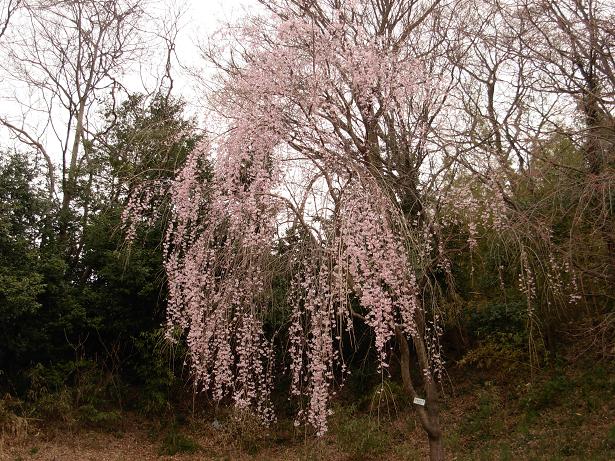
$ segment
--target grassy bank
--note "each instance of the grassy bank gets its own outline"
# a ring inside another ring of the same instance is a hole
[[[323,439],[315,439],[302,428],[295,428],[291,420],[283,418],[266,430],[248,416],[235,414],[224,408],[192,411],[188,408],[176,408],[156,417],[129,410],[99,409],[91,405],[77,409],[66,407],[63,417],[47,418],[23,404],[4,398],[2,418],[1,460],[127,460],[131,459],[234,460],[418,460],[427,458],[425,435],[413,416],[413,411],[392,382],[381,394],[375,389],[354,405],[346,404],[343,395],[337,401],[330,422],[330,432]],[[459,460],[608,460],[615,459],[615,370],[611,364],[585,364],[552,367],[538,372],[531,383],[522,372],[503,379],[486,371],[479,377],[459,368],[452,368],[442,414],[449,458]]]

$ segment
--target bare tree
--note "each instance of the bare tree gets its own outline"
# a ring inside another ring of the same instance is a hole
[[[604,241],[607,249],[607,258],[604,269],[597,268],[606,274],[611,284],[615,279],[615,216],[612,204],[612,184],[615,178],[615,9],[611,2],[599,0],[583,1],[544,1],[536,4],[524,2],[515,17],[517,22],[525,24],[528,32],[520,36],[524,52],[532,61],[541,76],[543,91],[565,95],[575,123],[562,127],[561,131],[574,142],[586,161],[583,170],[583,189],[580,194],[577,215],[579,219],[591,221],[596,233],[595,237]]]
[[[549,260],[555,258],[562,264],[569,264],[585,279],[580,284],[607,298],[615,276],[615,221],[613,217],[612,190],[615,162],[614,79],[613,42],[615,10],[609,2],[576,0],[527,2],[508,2],[497,0],[475,0],[462,2],[453,26],[454,34],[448,33],[446,40],[457,40],[458,45],[448,56],[455,68],[456,85],[452,89],[448,110],[452,121],[448,128],[437,133],[453,164],[459,165],[458,171],[501,196],[508,225],[506,231],[496,233],[509,252],[516,251],[514,263],[521,274],[531,252],[534,256],[534,277],[540,271],[548,282]],[[565,307],[569,301],[564,297],[561,304],[546,299],[535,301],[536,309],[528,307],[528,316],[542,316],[542,334],[549,341],[550,331],[563,311],[553,306]],[[555,243],[552,232],[561,224],[562,214],[573,222],[570,232]],[[551,293],[554,288],[545,283],[542,292]]]
[[[581,173],[584,177],[585,191],[581,193],[577,216],[593,220],[597,236],[606,243],[609,255],[602,272],[615,276],[615,224],[611,207],[605,206],[609,201],[606,185],[611,181],[615,155],[615,123],[613,108],[615,103],[614,10],[607,2],[597,1],[581,2],[572,0],[532,2],[510,4],[496,0],[467,2],[467,20],[457,27],[464,30],[466,51],[462,56],[450,56],[458,68],[458,108],[463,123],[458,123],[454,134],[454,149],[465,154],[457,157],[467,169],[484,178],[494,179],[493,168],[496,164],[503,179],[510,184],[518,183],[520,176],[530,187],[537,182],[531,166],[543,161],[564,174]],[[585,162],[576,170],[562,160],[545,155],[545,147],[556,137],[567,138],[582,154]],[[501,184],[511,208],[515,207],[508,188]]]
[[[21,5],[22,1],[20,0],[3,0],[0,6],[0,39],[4,36],[9,26],[10,21],[17,11]]]
[[[113,108],[126,90],[126,74],[140,65],[154,46],[155,34],[146,31],[146,26],[151,19],[146,12],[147,1],[143,0],[42,0],[23,3],[23,13],[7,36],[9,42],[1,66],[6,76],[14,85],[14,90],[5,96],[7,108],[13,108],[18,115],[0,112],[0,124],[7,128],[18,141],[40,153],[47,163],[49,194],[60,199],[59,238],[67,243],[71,233],[69,227],[74,217],[80,215],[85,223],[88,212],[87,203],[75,204],[79,188],[84,186],[86,197],[92,184],[90,161],[91,151],[101,132],[102,116],[101,103],[109,103]],[[164,71],[166,78],[154,83],[172,88],[170,69],[175,36],[177,32],[176,26],[168,26],[166,30],[173,33],[164,39],[170,51]],[[60,163],[59,179],[54,165]]]

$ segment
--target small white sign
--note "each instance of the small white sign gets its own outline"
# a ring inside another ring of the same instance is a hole
[[[421,406],[424,406],[426,402],[425,399],[420,398],[416,397],[415,397],[413,401],[413,403]]]

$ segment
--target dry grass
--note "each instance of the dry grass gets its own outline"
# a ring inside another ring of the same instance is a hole
[[[120,431],[76,429],[72,431],[57,423],[14,425],[13,432],[5,431],[0,448],[0,461],[31,460],[77,461],[136,460],[257,460],[338,461],[375,460],[406,461],[427,459],[426,440],[410,409],[401,410],[379,425],[370,422],[368,414],[342,407],[332,419],[330,433],[319,441],[295,429],[288,420],[268,430],[248,424],[236,425],[231,417],[222,417],[214,425],[211,417],[185,421],[182,426],[149,421],[140,416],[123,414]],[[442,419],[445,423],[448,458],[454,460],[588,460],[605,461],[615,459],[615,367],[595,366],[584,370],[546,373],[531,386],[523,379],[511,377],[508,381],[469,381],[453,375],[453,380],[460,383],[444,404]],[[175,431],[173,440],[180,440],[176,454],[166,456],[170,431]]]

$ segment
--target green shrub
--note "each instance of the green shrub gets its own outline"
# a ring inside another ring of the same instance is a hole
[[[121,422],[121,414],[117,411],[102,411],[98,409],[91,404],[86,404],[78,408],[79,421],[88,426],[110,430],[117,430]]]
[[[527,323],[527,305],[523,302],[510,302],[508,303],[494,303],[486,304],[477,309],[474,309],[469,312],[467,321],[469,329],[478,341],[501,336],[503,333],[511,347],[524,347],[527,342],[526,321]]]
[[[458,363],[462,366],[470,366],[474,368],[492,369],[496,367],[503,370],[507,374],[517,374],[519,367],[528,362],[528,350],[529,338],[526,326],[527,322],[527,305],[520,302],[511,302],[506,304],[497,303],[487,304],[477,309],[470,310],[467,317],[467,327],[472,333],[476,345],[464,355]]]
[[[159,452],[160,455],[165,455],[172,456],[179,453],[184,453],[193,454],[201,449],[200,445],[190,437],[178,431],[177,427],[174,424],[163,439]]]
[[[139,409],[149,415],[160,415],[171,409],[171,399],[174,394],[174,390],[181,384],[173,371],[174,360],[183,360],[185,352],[183,348],[176,349],[165,339],[163,328],[151,331],[143,332],[133,341],[136,353],[129,366],[133,370],[135,377],[135,382],[140,388],[138,401]]]
[[[538,412],[545,409],[550,408],[561,403],[562,398],[565,393],[572,389],[572,384],[565,375],[559,375],[542,384],[534,387],[529,390],[526,396],[522,399],[522,403],[527,410],[531,412]]]
[[[117,411],[107,411],[107,408],[116,406],[117,400],[111,378],[102,371],[95,362],[86,360],[59,362],[50,366],[45,366],[38,364],[29,371],[28,376],[30,380],[28,396],[28,404],[36,415],[48,420],[59,421],[70,424],[77,422],[93,427],[115,430],[121,420],[121,414]]]
[[[503,421],[499,418],[501,407],[500,399],[496,389],[488,384],[484,389],[480,390],[478,395],[479,399],[475,411],[467,414],[460,427],[460,433],[473,439],[487,440],[498,436],[502,431],[504,427]]]
[[[369,416],[355,413],[353,406],[347,409],[339,409],[332,428],[335,435],[342,449],[349,455],[351,460],[357,460],[380,459],[379,456],[389,449],[391,443],[390,436],[378,423],[375,419]]]

